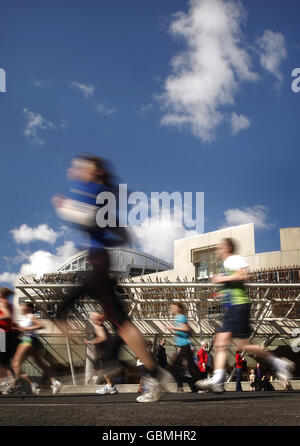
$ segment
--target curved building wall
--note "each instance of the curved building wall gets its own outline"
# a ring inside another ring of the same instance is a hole
[[[118,279],[145,274],[162,271],[170,269],[171,265],[164,261],[155,257],[130,248],[112,248],[108,250],[110,257],[110,271],[116,275]],[[74,256],[69,259],[57,270],[61,272],[70,271],[82,271],[90,269],[90,264],[88,260],[88,251],[86,250],[75,254]]]

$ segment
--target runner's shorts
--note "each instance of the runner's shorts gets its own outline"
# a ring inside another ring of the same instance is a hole
[[[21,338],[21,342],[20,340],[21,345],[28,345],[33,348],[37,349],[41,349],[43,345],[42,344],[38,337],[34,336],[23,335]]]
[[[247,304],[233,305],[226,310],[224,318],[222,327],[218,332],[232,332],[232,337],[237,338],[248,338],[251,334],[251,328],[249,323],[250,315],[250,303],[245,303]]]

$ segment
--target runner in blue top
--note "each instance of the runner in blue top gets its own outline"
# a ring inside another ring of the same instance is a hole
[[[136,400],[140,402],[151,402],[160,399],[163,391],[167,389],[167,385],[170,380],[170,373],[158,368],[152,356],[147,350],[145,341],[139,330],[132,324],[123,307],[119,297],[109,276],[109,257],[106,247],[116,246],[126,243],[128,239],[126,230],[118,225],[118,216],[116,215],[116,227],[102,227],[98,226],[96,216],[103,205],[97,204],[97,198],[100,192],[110,192],[115,193],[116,189],[112,183],[110,173],[106,163],[96,156],[83,154],[73,159],[67,174],[71,182],[69,197],[54,197],[53,203],[59,216],[66,221],[75,225],[90,236],[89,262],[92,266],[92,270],[86,272],[86,278],[83,284],[68,296],[58,310],[57,319],[65,320],[69,309],[74,306],[75,301],[84,296],[88,295],[99,301],[107,318],[113,325],[119,335],[131,348],[137,357],[141,359],[148,371],[149,375],[145,393]],[[65,324],[61,324],[62,329]]]
[[[185,314],[180,314],[180,313],[175,315],[174,326],[174,328],[178,327],[175,331],[175,335],[174,342],[176,346],[181,347],[185,346],[190,344],[189,334],[189,330],[184,332],[184,328],[187,327],[187,318]],[[174,307],[176,307],[172,310],[176,312],[178,307],[174,305]]]
[[[200,374],[196,366],[193,358],[193,354],[191,349],[190,334],[190,329],[187,318],[185,314],[185,309],[184,305],[180,302],[174,302],[170,307],[170,312],[175,316],[174,325],[167,326],[167,328],[175,333],[174,342],[177,348],[177,353],[175,358],[171,367],[171,371],[175,377],[179,388],[180,387],[179,383],[182,382],[181,378],[182,368],[182,364],[183,360],[187,360],[188,370],[192,378],[191,388],[193,392],[197,392],[197,389],[195,385],[195,382],[200,379]]]

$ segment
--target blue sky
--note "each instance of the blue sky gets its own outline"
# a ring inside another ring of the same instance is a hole
[[[2,156],[0,184],[1,216],[1,241],[0,278],[5,281],[10,277],[4,273],[28,272],[40,262],[50,266],[72,252],[72,235],[62,227],[52,208],[51,199],[54,193],[66,191],[65,171],[73,154],[84,151],[96,153],[113,161],[117,172],[131,190],[150,191],[203,191],[205,195],[205,231],[216,230],[223,226],[256,221],[256,251],[279,250],[279,227],[299,226],[298,172],[300,157],[298,148],[300,96],[291,90],[291,71],[300,65],[300,6],[298,0],[246,0],[242,1],[196,0],[189,2],[182,0],[149,1],[145,0],[50,0],[2,0],[0,7],[0,67],[6,70],[8,91],[0,94],[0,140]],[[173,240],[169,240],[161,249],[169,250]],[[165,254],[154,250],[152,254]]]

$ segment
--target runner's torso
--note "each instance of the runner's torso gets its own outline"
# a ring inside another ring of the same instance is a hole
[[[190,344],[189,335],[189,333],[184,331],[179,330],[175,330],[175,337],[174,341],[176,346],[181,347]],[[181,314],[176,314],[174,324],[176,327],[181,325],[182,324],[187,324],[187,318],[185,315]]]
[[[11,315],[11,317],[7,319],[4,319],[0,320],[0,329],[4,330],[5,332],[9,332],[13,331],[12,314],[12,312],[13,308],[11,303],[7,301],[7,305]],[[0,307],[0,315],[1,317],[4,313],[2,309]]]
[[[20,327],[25,328],[29,328],[34,325],[34,324],[32,320],[33,314],[26,314],[28,315],[24,315],[24,316],[20,322]],[[36,337],[38,336],[36,332],[34,330],[30,331],[31,330],[26,330],[25,332],[24,330],[24,335],[30,337]]]
[[[240,305],[250,303],[250,300],[245,290],[243,282],[233,281],[224,283],[224,287],[222,291],[222,300],[225,306],[229,307],[233,305]],[[244,259],[239,255],[232,255],[225,260],[223,265],[224,269],[224,275],[229,276],[234,274],[240,270],[248,267],[248,265]]]

